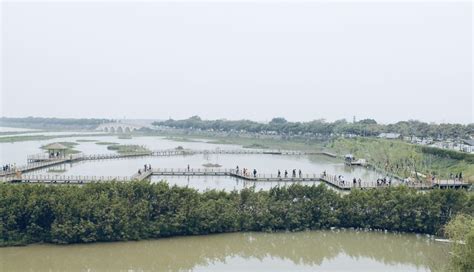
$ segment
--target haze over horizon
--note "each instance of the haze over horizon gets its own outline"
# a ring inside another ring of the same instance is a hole
[[[472,5],[471,1],[457,2],[380,3],[372,2],[353,3],[337,2],[256,2],[243,3],[193,2],[102,2],[38,2],[34,3],[5,1],[1,3],[1,70],[0,115],[15,117],[37,116],[48,117],[134,119],[184,119],[197,114],[204,119],[247,119],[264,122],[280,116],[290,121],[307,121],[324,118],[328,121],[372,118],[381,124],[413,119],[428,122],[472,123],[474,118],[473,102]]]

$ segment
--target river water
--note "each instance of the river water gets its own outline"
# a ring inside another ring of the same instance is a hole
[[[346,167],[341,160],[323,156],[290,156],[268,155],[202,155],[159,157],[139,157],[123,159],[92,161],[83,161],[78,163],[63,165],[28,173],[28,174],[115,177],[129,177],[137,172],[145,164],[151,164],[153,168],[184,168],[188,165],[192,168],[204,168],[203,163],[219,164],[222,168],[235,169],[236,165],[241,169],[246,168],[251,170],[256,169],[261,174],[276,176],[279,169],[283,174],[286,169],[291,176],[292,169],[301,170],[304,176],[310,176],[319,175],[324,171],[332,175],[342,175],[348,180],[361,178],[363,182],[373,182],[380,176],[373,171],[358,167]],[[115,151],[108,150],[106,145],[99,145],[94,142],[84,142],[80,140],[94,140],[104,142],[114,142],[122,144],[132,144],[141,145],[153,150],[164,149],[171,149],[181,146],[188,149],[212,150],[217,149],[244,149],[239,145],[212,144],[205,141],[179,142],[155,136],[134,137],[130,139],[120,139],[116,136],[95,135],[91,136],[66,137],[47,140],[39,140],[8,143],[0,143],[0,164],[10,163],[20,165],[25,164],[27,155],[43,152],[40,147],[49,143],[65,141],[78,143],[74,148],[86,154],[95,154],[114,153]],[[229,190],[252,186],[264,189],[283,184],[258,183],[258,184],[247,183],[227,177],[153,177],[151,181],[167,180],[170,184],[185,185],[201,190],[212,189],[220,189]],[[312,182],[304,184],[318,184],[318,182]]]
[[[447,259],[448,245],[436,241],[423,235],[386,233],[380,232],[362,232],[343,230],[341,231],[310,231],[290,233],[238,233],[169,238],[145,241],[85,244],[64,246],[56,245],[32,245],[24,247],[16,247],[0,248],[0,271],[245,271],[408,271],[434,271],[446,265]]]
[[[0,271],[244,271],[430,271],[444,266],[447,261],[447,245],[422,235],[348,231],[312,231],[292,233],[239,233],[171,238],[147,241],[86,244],[65,246],[51,245],[32,245],[24,247],[14,247],[0,248]],[[33,174],[57,175],[51,171],[63,170],[59,175],[120,176],[130,176],[145,164],[150,164],[155,168],[200,168],[206,163],[219,164],[224,168],[257,169],[259,173],[276,175],[277,170],[301,169],[304,175],[320,174],[323,170],[333,174],[342,174],[348,179],[360,177],[364,182],[376,180],[378,174],[368,169],[345,166],[340,160],[323,156],[234,155],[191,155],[193,156],[147,157],[114,160],[86,161],[44,169]],[[27,155],[41,153],[41,145],[62,141],[74,142],[85,139],[118,143],[143,145],[151,149],[170,149],[180,146],[191,149],[242,149],[240,145],[224,145],[212,144],[205,141],[189,142],[178,142],[158,137],[135,137],[131,139],[119,139],[115,136],[96,135],[92,137],[67,137],[48,140],[7,143],[0,143],[0,163],[25,164]],[[152,176],[151,182],[164,180],[173,185],[192,187],[201,191],[215,189],[230,191],[252,186],[265,190],[275,186],[284,186],[289,183],[271,182],[250,182],[228,177],[188,177]],[[77,142],[75,149],[87,154],[114,153],[104,145],[98,145],[93,142]],[[307,182],[302,184],[313,185],[319,182]]]

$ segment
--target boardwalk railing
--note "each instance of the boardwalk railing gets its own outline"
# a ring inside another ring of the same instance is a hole
[[[247,149],[239,149],[227,150],[223,149],[203,150],[189,150],[185,149],[181,150],[173,149],[168,149],[164,150],[157,150],[144,152],[124,153],[120,154],[116,153],[98,154],[85,154],[81,153],[75,154],[71,154],[59,157],[51,157],[45,153],[30,155],[27,158],[27,165],[15,167],[7,171],[0,171],[0,176],[12,175],[18,171],[23,172],[33,171],[45,167],[61,163],[70,163],[85,160],[97,160],[116,159],[147,156],[178,156],[187,155],[210,154],[235,154],[248,155],[257,154],[280,155],[297,155],[295,156],[324,154],[330,156],[334,155],[326,152],[312,152],[288,150]]]
[[[19,177],[14,176],[10,177],[3,177],[3,182],[13,182],[36,183],[53,183],[51,184],[60,183],[64,183],[79,184],[100,182],[109,181],[117,181],[124,182],[133,180],[129,177],[123,176],[90,176],[58,175],[22,175]]]
[[[206,168],[153,168],[153,175],[167,176],[171,176],[175,175],[180,176],[231,176],[236,177],[247,180],[260,181],[319,181],[321,177],[317,174],[304,174],[300,176],[279,176],[276,174],[264,174],[258,173],[255,175],[249,171],[245,173],[241,170],[237,171],[236,169],[207,168]]]
[[[21,173],[36,170],[42,168],[51,166],[64,163],[68,161],[69,161],[69,159],[61,158],[59,159],[53,159],[46,161],[36,162],[25,165],[14,167],[6,171],[0,170],[0,176],[3,176],[14,175],[19,172]]]
[[[383,188],[393,186],[405,185],[409,187],[421,190],[430,189],[438,187],[443,188],[466,188],[467,184],[461,181],[453,181],[446,183],[442,180],[435,183],[406,183],[404,182],[384,183],[373,181],[367,181],[361,182],[345,181],[336,175],[312,174],[305,174],[293,176],[279,176],[275,174],[261,174],[245,173],[241,170],[231,169],[209,168],[153,168],[153,169],[134,174],[130,177],[118,176],[80,176],[58,175],[21,175],[5,176],[1,179],[5,182],[47,183],[70,183],[75,184],[90,183],[108,181],[124,181],[143,180],[148,178],[153,175],[164,176],[228,176],[250,181],[259,182],[315,182],[320,181],[342,190]]]

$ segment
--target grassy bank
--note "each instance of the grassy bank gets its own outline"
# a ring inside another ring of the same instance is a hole
[[[139,154],[151,152],[150,151],[148,148],[138,145],[127,145],[114,144],[107,146],[108,151],[109,150],[113,150],[120,154],[136,154],[141,153]]]
[[[97,135],[99,134],[65,134],[63,135],[21,135],[5,137],[0,137],[0,143],[3,142],[18,142],[29,141],[48,140],[58,138],[82,137],[95,136],[105,136],[110,134]]]
[[[246,231],[274,231],[287,230],[291,231],[321,229],[334,227],[376,229],[433,234],[440,234],[444,225],[457,213],[474,214],[474,198],[465,191],[457,190],[435,190],[421,194],[408,188],[402,187],[362,191],[353,191],[345,196],[328,189],[324,185],[314,186],[293,185],[282,188],[274,188],[269,191],[255,191],[251,189],[245,189],[239,192],[208,191],[201,193],[193,189],[173,186],[172,188],[165,183],[132,182],[134,183],[111,183],[89,184],[82,186],[53,186],[22,184],[0,184],[0,245],[16,245],[40,242],[57,243],[75,243],[134,240],[174,236]]]
[[[245,148],[277,149],[296,150],[301,150],[324,151],[326,147],[325,146],[327,142],[320,142],[312,140],[294,139],[290,140],[267,138],[252,138],[233,136],[220,136],[208,133],[193,134],[179,133],[166,133],[162,132],[158,133],[146,132],[148,133],[137,133],[137,135],[146,136],[161,136],[167,139],[173,140],[178,139],[177,142],[192,142],[206,140],[207,143],[214,144],[220,144],[239,145]]]
[[[374,138],[355,138],[347,139],[341,138],[330,141],[322,141],[295,139],[290,140],[274,139],[245,138],[239,137],[223,137],[206,134],[192,135],[194,134],[164,134],[169,137],[180,138],[184,137],[189,140],[196,138],[209,140],[208,143],[217,144],[229,144],[240,145],[245,148],[280,149],[314,151],[326,151],[337,154],[341,156],[348,153],[353,153],[356,157],[367,159],[372,166],[379,171],[385,172],[400,177],[411,177],[416,172],[426,176],[434,175],[438,178],[448,179],[452,173],[454,175],[461,173],[466,181],[474,182],[474,155],[470,154],[410,144],[399,140],[389,140]],[[421,175],[418,178],[423,179]]]
[[[329,147],[339,154],[352,153],[357,157],[367,159],[369,163],[382,170],[388,172],[404,177],[413,176],[415,172],[420,173],[428,177],[434,175],[439,178],[448,179],[452,173],[454,175],[462,173],[466,181],[474,182],[474,163],[472,163],[474,155],[452,151],[445,151],[441,149],[426,148],[422,146],[410,144],[399,140],[389,140],[369,138],[341,139],[333,140]]]

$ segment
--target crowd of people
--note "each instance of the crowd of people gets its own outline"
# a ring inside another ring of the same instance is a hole
[[[392,178],[388,178],[388,180],[385,176],[384,178],[378,178],[377,181],[377,186],[391,186],[392,182]]]
[[[457,174],[450,173],[450,180],[459,181],[463,181],[463,173],[461,172]]]
[[[2,166],[2,171],[5,172],[15,171],[16,169],[16,164],[6,164]]]
[[[61,157],[61,153],[59,152],[52,152],[50,153],[49,154],[49,158],[54,158]]]
[[[236,173],[237,175],[241,175],[244,176],[249,177],[253,175],[254,178],[258,177],[257,176],[257,170],[255,169],[252,170],[254,171],[249,171],[249,169],[245,168],[244,167],[241,171],[239,168],[239,166],[236,166]]]
[[[253,176],[255,179],[257,176],[258,171],[255,169],[251,170],[253,171],[248,171],[250,170],[246,168],[240,169],[239,166],[236,166],[236,174],[248,177]],[[294,178],[303,178],[303,174],[300,168],[297,173],[296,169],[294,169],[293,168],[291,177]],[[277,173],[277,177],[279,178],[282,178],[282,173],[280,169],[278,169]],[[285,170],[284,173],[284,178],[288,178],[289,177],[289,173],[288,170]]]
[[[145,164],[143,170],[144,170],[142,173],[142,169],[139,169],[138,171],[138,175],[142,175],[140,174],[144,173],[148,171],[151,171],[152,169],[151,164]]]

